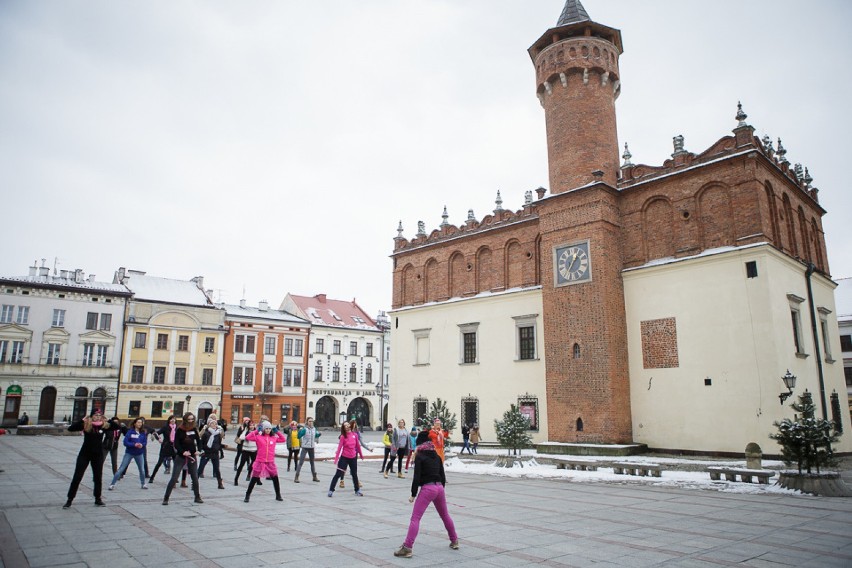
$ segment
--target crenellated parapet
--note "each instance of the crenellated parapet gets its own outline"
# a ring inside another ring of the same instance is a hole
[[[427,234],[424,221],[418,221],[418,230],[414,237],[409,240],[403,236],[404,229],[401,220],[398,226],[397,235],[394,239],[394,254],[411,251],[424,246],[437,244],[463,236],[471,236],[489,231],[511,226],[517,223],[537,219],[537,205],[533,202],[532,191],[527,191],[525,195],[525,203],[521,209],[514,211],[502,208],[502,199],[498,190],[494,211],[478,221],[472,209],[468,210],[467,218],[464,223],[457,225],[449,224],[446,206],[444,208],[440,225]],[[543,198],[546,191],[542,187],[536,190],[539,199]]]
[[[545,107],[545,98],[553,94],[555,88],[584,88],[597,87],[611,90],[614,99],[619,96],[621,86],[618,65],[618,53],[611,42],[597,37],[579,36],[543,48],[535,60],[537,80],[536,93],[542,106]]]

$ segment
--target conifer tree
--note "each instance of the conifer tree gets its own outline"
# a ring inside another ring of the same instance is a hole
[[[799,474],[804,468],[809,475],[814,467],[819,474],[822,467],[835,465],[835,459],[831,445],[839,440],[839,434],[832,421],[815,418],[815,412],[816,408],[813,402],[811,393],[806,390],[791,406],[797,413],[793,420],[787,419],[773,423],[778,429],[778,433],[770,434],[770,438],[776,440],[782,448],[782,454],[784,461],[788,466],[797,465]]]
[[[417,422],[418,429],[431,429],[434,421],[436,418],[441,420],[443,429],[451,433],[455,429],[457,422],[455,413],[451,413],[445,401],[440,398],[437,398],[431,405],[429,413],[419,418]]]
[[[508,411],[504,413],[502,421],[494,420],[496,435],[502,447],[507,447],[507,453],[511,453],[516,456],[522,448],[526,448],[532,445],[532,437],[527,433],[530,425],[529,418],[521,413],[513,403]]]

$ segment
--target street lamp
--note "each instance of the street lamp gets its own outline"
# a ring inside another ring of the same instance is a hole
[[[779,394],[779,398],[782,405],[784,404],[785,400],[791,396],[795,387],[796,383],[797,377],[791,373],[788,368],[786,374],[781,378],[785,386],[788,390],[788,392]]]

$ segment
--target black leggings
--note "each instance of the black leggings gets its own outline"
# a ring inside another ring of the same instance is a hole
[[[253,464],[256,456],[256,452],[242,451],[240,462],[235,476],[235,485],[239,479],[244,466],[248,463],[248,469],[247,476],[251,478],[251,473]]]
[[[354,488],[356,494],[359,490],[359,484],[357,472],[357,456],[352,458],[348,458],[341,456],[337,464],[337,469],[335,475],[332,480],[330,486],[329,491],[333,492],[335,488],[337,481],[345,476],[346,468],[349,466]]]
[[[174,459],[170,456],[164,455],[160,455],[157,463],[153,471],[150,476],[150,481],[154,482],[153,481],[160,467],[165,464],[167,469],[169,469],[169,464]]]
[[[397,467],[398,472],[402,473],[402,465],[403,459],[407,454],[407,448],[398,448],[396,454],[396,458],[398,462]],[[391,456],[388,462],[387,467],[385,471],[393,473],[393,468],[394,456]]]
[[[104,462],[104,458],[103,454],[94,456],[81,452],[77,457],[75,469],[67,496],[69,502],[75,498],[77,491],[87,469],[91,466],[94,488],[93,493],[97,502],[101,499],[102,485],[102,470]]]

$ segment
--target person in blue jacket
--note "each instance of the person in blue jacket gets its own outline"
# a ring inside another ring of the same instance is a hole
[[[135,461],[139,472],[140,480],[142,489],[149,489],[146,482],[144,458],[147,442],[147,432],[144,426],[144,419],[136,417],[125,435],[123,441],[125,448],[125,453],[121,463],[112,480],[108,488],[109,490],[113,490],[118,481],[125,472],[129,465],[131,460]]]

